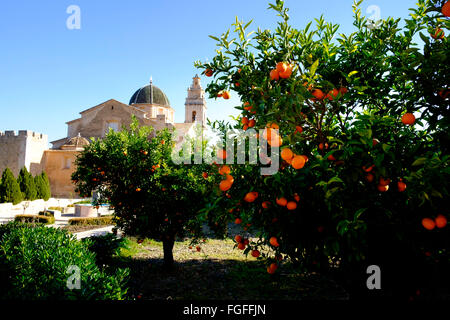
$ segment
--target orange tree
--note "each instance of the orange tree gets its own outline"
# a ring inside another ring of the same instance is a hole
[[[100,194],[95,204],[108,203],[114,208],[115,221],[118,227],[123,230],[125,234],[135,236],[139,238],[149,237],[163,242],[165,268],[173,267],[173,256],[172,251],[176,237],[181,237],[187,232],[200,237],[201,223],[196,214],[199,209],[203,207],[208,180],[202,177],[202,165],[189,166],[184,164],[174,164],[171,156],[174,146],[173,133],[166,129],[154,133],[150,127],[139,127],[138,122],[134,119],[129,129],[125,128],[119,132],[110,131],[104,139],[93,140],[78,157],[76,161],[77,168],[72,177],[80,195],[84,197],[90,196],[94,190]]]
[[[247,130],[251,128],[263,130],[263,136],[271,147],[280,146],[281,166],[275,175],[261,176],[259,165],[229,165],[217,174],[223,180],[213,198],[214,204],[205,209],[210,219],[230,220],[241,224],[259,236],[259,240],[249,243],[242,236],[236,239],[240,250],[267,259],[269,273],[274,273],[279,262],[285,257],[309,270],[340,270],[365,273],[365,267],[372,263],[387,271],[388,277],[396,277],[417,265],[429,266],[438,261],[444,268],[449,266],[449,229],[446,225],[450,175],[448,153],[449,43],[445,33],[449,30],[448,12],[443,7],[444,1],[420,0],[402,28],[399,19],[389,18],[372,25],[361,15],[360,0],[353,4],[355,33],[338,35],[338,25],[328,23],[321,17],[300,31],[289,25],[288,9],[278,0],[269,7],[276,11],[281,20],[274,31],[258,29],[256,33],[246,33],[250,24],[238,20],[233,24],[235,37],[230,36],[230,29],[219,37],[211,36],[220,47],[210,63],[195,62],[205,75],[213,78],[206,90],[211,97],[230,97],[233,91],[240,97],[243,105],[235,107],[242,112],[233,127]],[[267,244],[271,250],[260,255],[258,248]],[[221,123],[218,127],[224,132],[227,126]],[[357,280],[364,285],[366,280]]]

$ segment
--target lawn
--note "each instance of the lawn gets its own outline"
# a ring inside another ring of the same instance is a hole
[[[131,298],[164,300],[169,299],[233,299],[244,300],[248,299],[281,300],[339,300],[348,299],[348,294],[334,282],[321,275],[313,273],[304,274],[297,271],[288,263],[283,264],[275,275],[270,275],[266,272],[264,263],[250,256],[247,258],[239,249],[233,249],[234,243],[232,239],[209,239],[201,245],[201,251],[197,252],[195,246],[189,249],[189,240],[175,242],[174,257],[177,266],[173,272],[167,272],[162,269],[163,261],[162,243],[146,239],[140,244],[133,238],[126,238],[126,248],[122,249],[115,261],[118,265],[127,267],[131,269],[131,277],[129,294]]]

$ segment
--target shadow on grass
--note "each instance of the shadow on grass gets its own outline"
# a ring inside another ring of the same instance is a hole
[[[151,258],[116,258],[115,265],[130,268],[131,272],[129,298],[164,300],[168,299],[181,300],[187,299],[192,300],[276,300],[341,300],[348,299],[347,293],[332,281],[316,274],[307,275],[294,272],[289,266],[281,266],[275,275],[266,274],[264,263],[257,261],[246,261],[207,259],[176,262],[174,271],[168,272],[163,269],[163,260]]]

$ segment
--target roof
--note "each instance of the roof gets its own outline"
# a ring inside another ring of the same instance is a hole
[[[165,94],[162,90],[150,83],[150,84],[143,87],[137,90],[133,95],[130,100],[129,104],[137,104],[141,103],[150,104],[157,104],[163,106],[170,106],[170,102]]]

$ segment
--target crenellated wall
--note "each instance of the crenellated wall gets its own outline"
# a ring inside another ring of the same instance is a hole
[[[17,176],[21,168],[25,166],[33,175],[39,174],[43,169],[42,161],[43,159],[44,151],[48,149],[48,136],[46,135],[27,130],[20,130],[18,133],[11,131],[0,132],[0,173],[7,167],[11,169],[15,176]]]

